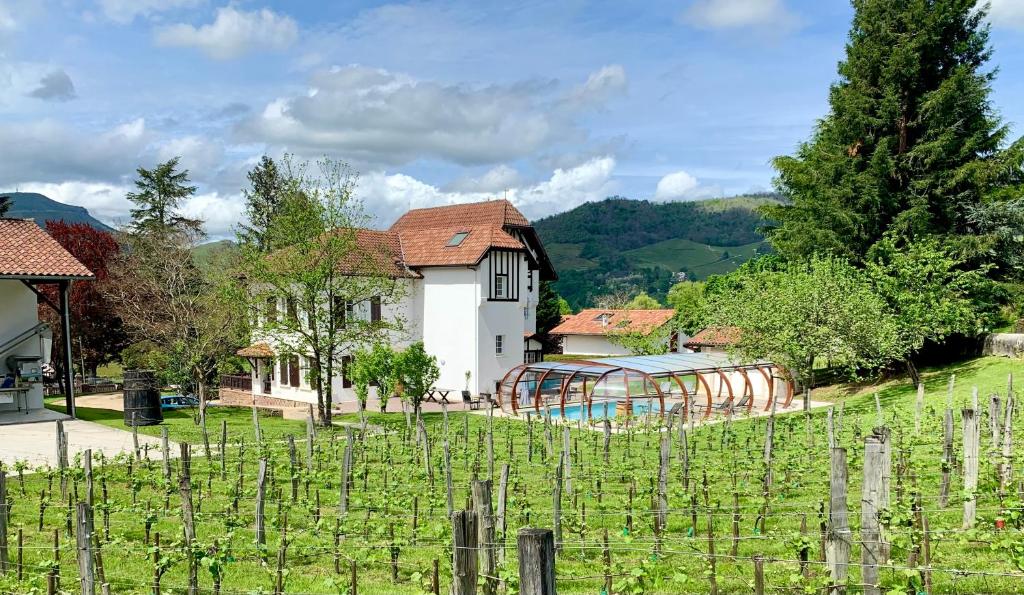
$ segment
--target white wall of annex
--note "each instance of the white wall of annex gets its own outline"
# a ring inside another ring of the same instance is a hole
[[[0,345],[38,324],[37,296],[19,280],[0,280],[0,318]],[[49,354],[42,353],[42,339],[37,335],[26,339],[0,359],[0,380],[8,371],[5,361],[7,355],[41,356],[45,362],[49,360]],[[38,409],[43,407],[43,393],[41,383],[32,383],[27,396],[27,405],[29,409]],[[17,410],[19,396],[10,403],[0,403],[0,411]],[[55,329],[55,339],[59,340],[59,329]],[[22,407],[26,404],[23,400]],[[14,397],[13,393],[9,396]]]
[[[563,353],[567,354],[590,355],[628,355],[629,351],[625,347],[611,343],[604,335],[566,335],[563,339]]]
[[[490,280],[490,271],[487,258],[482,261],[478,271],[480,296],[480,328],[478,344],[479,372],[474,383],[476,392],[494,393],[496,382],[500,381],[511,368],[523,363],[524,330],[534,331],[534,327],[527,328],[527,322],[524,318],[524,308],[527,303],[526,280],[526,257],[520,254],[520,292],[518,301],[489,301],[487,297]],[[500,356],[496,352],[496,335],[503,335],[503,352]]]
[[[459,391],[465,387],[465,371],[472,373],[470,390],[474,390],[478,378],[477,345],[479,290],[476,270],[464,267],[429,267],[420,270],[422,276],[422,310],[418,313],[425,350],[437,358],[441,373],[436,386]]]

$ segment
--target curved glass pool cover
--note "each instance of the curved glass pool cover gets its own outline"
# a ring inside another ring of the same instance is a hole
[[[497,400],[502,409],[514,413],[525,411],[539,412],[558,407],[564,417],[566,404],[582,406],[591,419],[595,403],[602,403],[606,411],[611,400],[629,416],[633,401],[659,402],[658,413],[683,409],[684,415],[700,415],[706,418],[714,413],[729,414],[744,410],[749,413],[757,403],[767,412],[775,401],[783,407],[789,407],[793,397],[792,385],[785,371],[769,362],[738,363],[725,354],[707,353],[674,353],[661,355],[611,357],[588,360],[541,362],[520,365],[507,372],[498,387]]]

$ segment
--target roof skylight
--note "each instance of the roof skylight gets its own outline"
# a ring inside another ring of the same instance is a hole
[[[458,232],[453,235],[446,245],[448,247],[456,247],[460,245],[465,239],[469,234],[469,232]]]

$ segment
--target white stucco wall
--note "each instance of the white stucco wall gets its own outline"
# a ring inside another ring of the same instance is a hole
[[[604,335],[565,335],[563,339],[563,353],[568,354],[593,355],[628,355],[629,351],[625,347],[611,343]]]
[[[0,280],[0,344],[4,344],[8,340],[35,326],[39,323],[36,294],[18,280]],[[6,357],[10,355],[43,356],[43,361],[49,361],[48,354],[43,354],[40,336],[33,336],[23,341],[15,348],[0,355],[0,377],[7,374]],[[28,393],[28,407],[36,409],[43,407],[43,392],[41,383],[33,383]],[[17,402],[0,404],[0,411],[12,411],[17,409]]]
[[[461,390],[465,385],[465,371],[471,371],[471,391],[479,378],[476,343],[478,328],[479,288],[477,284],[477,270],[465,267],[431,267],[420,270],[423,277],[421,284],[422,302],[418,304],[419,310],[416,314],[422,326],[422,338],[426,352],[437,358],[440,369],[440,377],[435,385],[445,388]]]

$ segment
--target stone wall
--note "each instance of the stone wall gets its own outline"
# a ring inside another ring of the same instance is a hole
[[[984,340],[983,355],[994,355],[1008,357],[1024,357],[1024,333],[997,333],[988,335]]]

